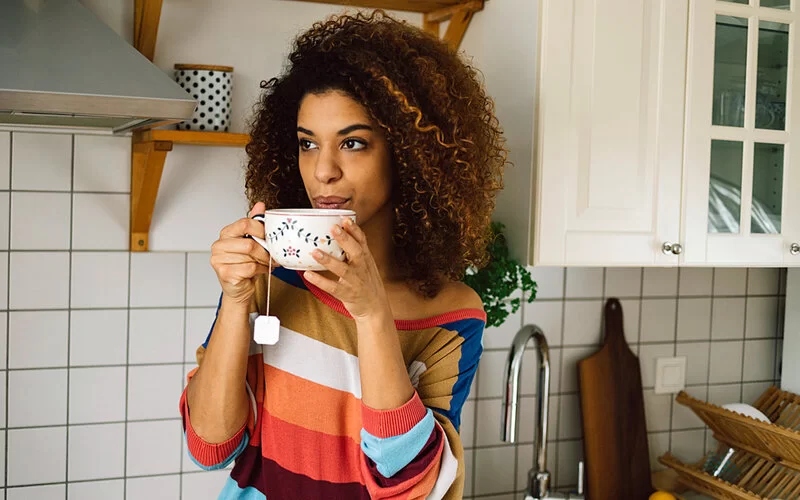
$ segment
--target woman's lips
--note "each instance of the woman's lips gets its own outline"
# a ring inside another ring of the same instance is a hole
[[[341,209],[349,202],[348,198],[329,196],[331,197],[320,197],[314,198],[314,202],[315,208],[326,209]]]

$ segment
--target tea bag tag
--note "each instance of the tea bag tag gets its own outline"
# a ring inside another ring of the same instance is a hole
[[[269,315],[271,290],[272,262],[270,257],[269,270],[267,277],[267,288],[266,311],[266,315],[259,315],[255,320],[253,330],[253,339],[257,344],[264,345],[273,345],[277,343],[279,339],[280,321],[278,317]]]
[[[256,318],[254,328],[254,341],[259,344],[264,345],[274,345],[279,341],[280,322],[279,318],[275,316],[269,316],[261,315]]]

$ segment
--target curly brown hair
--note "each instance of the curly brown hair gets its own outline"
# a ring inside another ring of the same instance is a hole
[[[426,297],[436,296],[445,280],[460,280],[469,266],[481,267],[487,262],[486,248],[496,192],[502,188],[502,176],[507,157],[504,138],[494,113],[494,103],[487,95],[476,70],[443,42],[378,10],[369,14],[339,15],[317,23],[296,38],[283,75],[261,83],[262,92],[250,124],[251,141],[247,146],[246,193],[251,205],[260,200],[269,208],[310,207],[298,166],[297,113],[303,96],[333,90],[344,92],[365,107],[386,136],[392,164],[392,205],[395,210],[393,240],[399,273]]]

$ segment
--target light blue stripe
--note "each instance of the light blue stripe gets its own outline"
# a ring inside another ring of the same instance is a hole
[[[223,461],[217,464],[207,466],[200,464],[190,452],[188,453],[192,461],[200,468],[207,471],[222,469],[226,467],[244,451],[249,442],[249,433],[245,431],[239,444],[235,450]],[[186,434],[184,431],[184,440],[186,440]]]
[[[375,462],[378,470],[384,477],[389,478],[396,474],[414,460],[426,444],[434,429],[435,421],[431,410],[427,409],[425,417],[406,433],[388,438],[379,438],[372,435],[365,430],[361,429],[361,448],[366,455]]]
[[[238,486],[237,482],[230,477],[228,477],[223,489],[218,497],[218,500],[266,500],[265,495],[253,487],[249,486],[243,489]]]

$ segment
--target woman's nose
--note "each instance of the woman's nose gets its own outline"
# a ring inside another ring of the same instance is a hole
[[[321,152],[318,156],[314,174],[317,181],[321,183],[329,183],[338,179],[341,177],[342,172],[334,155]]]

